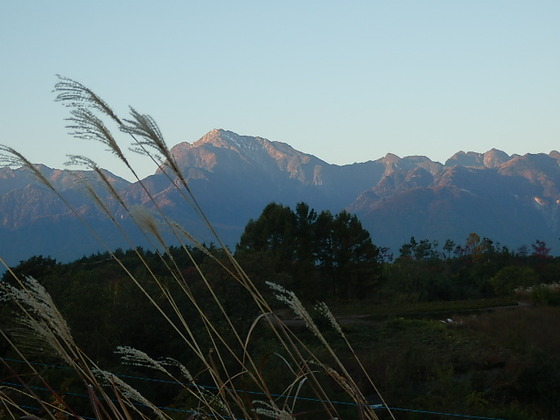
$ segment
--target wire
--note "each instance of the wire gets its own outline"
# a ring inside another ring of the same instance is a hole
[[[464,414],[439,412],[407,408],[389,407],[383,404],[374,404],[369,406],[374,409],[383,409],[406,412],[435,415],[480,420],[506,420],[502,418],[480,416]],[[146,377],[121,374],[114,375],[124,379],[129,379],[159,383],[198,387],[199,388],[217,390],[217,386],[200,385]],[[34,365],[59,369],[71,370],[73,369],[66,366],[48,364],[36,362],[27,362],[22,360],[9,358],[3,358],[3,360],[16,363],[28,363]],[[319,399],[278,394],[269,394],[273,397],[280,398],[297,398],[298,400],[316,402],[327,402]],[[194,414],[197,412],[167,407],[157,407],[165,411],[171,411],[182,412],[190,414]],[[353,402],[341,401],[330,401],[330,403],[338,405],[355,406],[358,405]],[[234,389],[235,392],[258,395],[265,395],[263,392]],[[85,394],[80,394],[67,392],[67,395],[90,398]],[[23,386],[19,384],[14,384],[7,382],[0,382],[0,384],[4,384],[12,386]],[[30,387],[31,389],[44,390],[48,391],[48,389],[39,387]],[[138,403],[134,404],[138,406],[145,407],[145,405]]]

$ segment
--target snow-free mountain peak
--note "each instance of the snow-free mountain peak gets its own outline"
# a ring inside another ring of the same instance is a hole
[[[493,148],[484,153],[475,152],[471,151],[467,152],[461,151],[456,153],[446,161],[445,166],[461,166],[480,169],[489,168],[498,168],[503,164],[509,161],[517,155],[510,156],[501,150]]]
[[[239,135],[231,131],[220,129],[214,129],[193,143],[181,143],[172,148],[171,151],[178,163],[180,168],[186,172],[187,176],[193,176],[200,177],[201,171],[210,172],[217,170],[222,173],[228,172],[233,173],[244,172],[261,172],[276,176],[281,173],[286,173],[292,178],[314,180],[313,168],[318,165],[329,165],[314,156],[296,150],[288,144],[259,137]]]
[[[256,136],[240,135],[232,131],[220,129],[214,129],[205,135],[193,144],[193,147],[197,147],[212,146],[216,148],[222,148],[234,150],[244,157],[250,159],[257,161],[261,159],[263,152],[269,156],[276,160],[288,159],[296,157],[304,161],[309,161],[313,156],[306,154],[295,149],[288,144],[277,141],[271,141],[262,137]]]

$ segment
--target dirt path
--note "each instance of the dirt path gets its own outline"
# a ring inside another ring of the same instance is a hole
[[[343,315],[335,319],[342,325],[359,325],[378,326],[382,324],[385,319],[393,317],[416,318],[430,318],[439,320],[445,323],[453,323],[453,317],[457,316],[487,312],[492,312],[500,310],[512,310],[532,306],[527,302],[518,302],[517,305],[497,306],[491,306],[473,309],[453,310],[454,309],[429,312],[419,312],[403,313],[385,314],[381,315],[377,314],[347,315]],[[285,326],[295,328],[301,328],[305,327],[304,321],[300,319],[288,318],[288,313],[284,311],[280,311],[276,314],[277,318],[272,321],[273,325],[282,322]],[[375,317],[379,317],[379,319],[371,319]]]

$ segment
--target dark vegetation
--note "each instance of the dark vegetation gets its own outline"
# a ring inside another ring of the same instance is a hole
[[[294,210],[272,202],[258,219],[249,222],[235,251],[236,258],[263,293],[273,299],[267,280],[294,291],[307,305],[326,300],[389,407],[510,419],[560,419],[560,330],[556,327],[560,314],[560,291],[556,284],[560,274],[560,259],[552,257],[546,243],[538,241],[514,251],[472,233],[462,245],[448,241],[441,245],[427,239],[411,239],[393,256],[389,250],[376,247],[356,217],[346,212],[333,215],[328,212],[318,213],[301,202]],[[117,373],[158,380],[157,374],[136,366],[122,366],[115,353],[117,346],[135,347],[155,357],[172,357],[178,360],[193,359],[183,342],[120,268],[115,255],[164,309],[169,303],[137,257],[141,255],[180,305],[194,331],[205,328],[165,268],[165,259],[173,259],[202,303],[208,293],[195,266],[180,248],[171,248],[163,260],[158,253],[143,249],[100,253],[64,265],[48,257],[36,256],[12,268],[17,275],[35,277],[47,288],[68,321],[77,343],[99,364]],[[258,314],[239,288],[207,255],[193,247],[191,253],[216,292],[225,297],[224,306],[233,319],[238,332],[248,332]],[[276,351],[271,331],[264,329],[251,345],[262,355],[260,362],[274,392],[281,393],[289,379],[284,365],[272,356]],[[138,379],[134,385],[159,406],[182,407],[188,396],[175,385]],[[60,384],[60,392],[70,398],[76,384],[64,369],[54,367],[56,360],[36,350],[32,361],[39,362],[44,376]],[[301,340],[312,345],[314,336],[279,301],[276,310]],[[15,364],[0,371],[2,383],[12,382],[29,368]],[[346,367],[357,376],[356,382],[365,384],[364,395],[371,395],[371,404],[380,403],[353,361]],[[398,410],[393,413],[398,419],[445,418],[449,416]],[[1,307],[1,329],[13,329],[12,308],[7,303]],[[343,360],[352,360],[345,345],[336,346],[337,335],[332,332],[332,342]],[[2,340],[1,355],[11,359],[20,358]],[[227,263],[223,250],[210,246],[210,252]],[[317,324],[328,332],[331,326],[317,317]],[[222,322],[209,306],[207,316]],[[3,281],[11,282],[11,275],[5,273]],[[311,411],[300,417],[316,418]],[[197,382],[205,383],[202,373]]]

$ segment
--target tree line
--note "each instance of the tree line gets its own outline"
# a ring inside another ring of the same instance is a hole
[[[304,300],[329,300],[333,301],[364,299],[386,302],[395,301],[409,302],[472,299],[511,295],[515,290],[556,282],[560,273],[560,261],[552,256],[550,247],[543,241],[535,240],[529,247],[524,245],[515,250],[475,233],[470,233],[461,245],[449,239],[441,244],[435,240],[411,238],[400,247],[396,256],[389,249],[376,246],[356,216],[344,211],[334,215],[327,211],[317,212],[304,203],[298,203],[293,210],[281,204],[269,203],[258,218],[248,223],[236,248],[236,256],[255,277],[271,279],[294,291]]]
[[[449,239],[443,242],[412,237],[400,247],[396,256],[389,249],[376,246],[356,215],[343,211],[333,215],[330,211],[318,212],[301,201],[293,208],[277,203],[270,203],[263,210],[259,217],[248,222],[235,249],[235,256],[254,281],[266,292],[265,281],[275,282],[294,292],[304,301],[351,301],[355,300],[416,302],[422,301],[472,299],[510,295],[517,289],[556,283],[560,277],[560,259],[552,256],[550,247],[543,241],[535,240],[530,246],[522,246],[515,250],[475,233],[470,233],[461,245]],[[48,257],[38,256],[21,262],[14,270],[19,273],[47,279],[56,272],[58,276],[64,277],[76,270],[79,278],[91,270],[110,274],[98,274],[103,278],[115,278],[115,286],[119,287],[119,267],[112,262],[108,253],[100,253],[66,264],[60,264]],[[158,251],[140,250],[155,271],[161,268],[161,276],[166,277],[165,266]],[[188,272],[193,265],[178,248],[171,247],[164,258],[171,258]],[[116,255],[125,261],[130,270],[143,270],[137,258],[137,252],[117,250]],[[190,252],[220,283],[218,271],[213,268],[204,253],[193,247]],[[61,291],[77,281],[73,279],[54,282]],[[217,256],[223,251],[211,245],[208,249]],[[3,278],[10,279],[7,272]],[[193,272],[193,283],[197,281]]]

